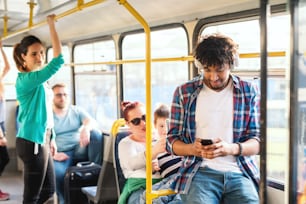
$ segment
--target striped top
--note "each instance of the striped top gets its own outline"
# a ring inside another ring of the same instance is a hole
[[[162,177],[165,178],[170,176],[178,172],[179,169],[182,164],[182,157],[169,154],[169,153],[166,152],[161,154],[157,157],[160,169],[159,171]]]

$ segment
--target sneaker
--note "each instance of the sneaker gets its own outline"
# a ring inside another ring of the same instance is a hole
[[[0,190],[0,201],[10,200],[9,199],[9,194],[7,193],[5,193]]]
[[[9,195],[9,193],[2,192],[0,189],[0,194],[4,194]]]

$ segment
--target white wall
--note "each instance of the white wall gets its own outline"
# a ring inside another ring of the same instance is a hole
[[[16,108],[17,104],[15,100],[7,100],[6,103],[6,119],[5,123],[6,129],[6,135],[8,143],[8,145],[7,145],[10,157],[10,161],[5,170],[6,171],[21,171],[22,169],[22,164],[20,160],[21,159],[17,159],[16,150],[16,135],[15,118]]]

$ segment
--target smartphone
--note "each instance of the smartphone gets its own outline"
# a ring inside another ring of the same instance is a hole
[[[213,141],[210,139],[201,139],[201,144],[205,146],[205,145],[209,145],[213,144]]]
[[[166,123],[167,133],[168,133],[170,126],[170,120],[168,119],[166,119]]]

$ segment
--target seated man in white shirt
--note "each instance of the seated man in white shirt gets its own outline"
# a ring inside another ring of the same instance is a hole
[[[91,161],[101,165],[102,160],[103,146],[103,140],[101,132],[96,127],[96,121],[83,109],[77,106],[71,105],[69,104],[68,93],[65,84],[55,84],[52,88],[54,95],[53,103],[54,123],[54,128],[56,135],[55,139],[57,147],[57,151],[54,156],[54,166],[56,177],[56,190],[60,204],[64,204],[64,176],[67,169],[69,167],[80,161]]]

